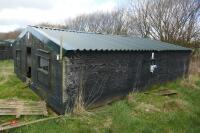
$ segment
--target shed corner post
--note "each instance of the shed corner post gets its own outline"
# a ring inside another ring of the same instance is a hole
[[[187,61],[185,62],[186,68],[185,72],[184,73],[184,78],[188,78],[191,73],[190,72],[191,67],[191,63],[193,59],[192,52],[190,52],[187,57]]]
[[[71,108],[70,103],[71,99],[70,101],[71,96],[67,93],[67,89],[70,89],[68,88],[69,84],[70,78],[68,74],[69,74],[70,70],[69,71],[70,67],[69,69],[70,65],[70,59],[67,57],[63,57],[62,64],[62,99],[63,107],[65,110],[65,114],[67,113],[71,113]]]
[[[61,69],[61,91],[62,95],[61,93],[62,97],[62,102],[64,110],[65,110],[65,105],[64,104],[66,100],[66,91],[65,93],[66,87],[66,83],[65,85],[66,81],[66,69],[65,65],[66,67],[65,61],[68,61],[64,58],[66,57],[63,57],[63,37],[61,34],[60,39],[60,45],[59,58],[58,58],[60,63]]]
[[[60,40],[60,60],[63,60],[63,37],[61,35]]]

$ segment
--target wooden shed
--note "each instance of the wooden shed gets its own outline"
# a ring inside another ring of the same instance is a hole
[[[12,51],[12,47],[13,41],[9,40],[0,40],[0,60],[4,60],[11,59],[13,58],[12,54],[13,52]]]
[[[118,97],[124,96],[130,92],[138,91],[142,91],[154,84],[159,84],[181,78],[187,74],[189,64],[191,49],[186,48],[179,46],[162,42],[149,39],[117,36],[100,34],[70,31],[67,31],[63,29],[54,29],[46,27],[28,26],[20,35],[16,41],[14,47],[14,55],[15,72],[22,81],[30,80],[31,88],[39,95],[56,111],[61,114],[73,111],[73,110],[80,102],[86,108],[106,102],[108,100]]]

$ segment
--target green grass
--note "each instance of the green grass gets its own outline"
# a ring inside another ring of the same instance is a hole
[[[151,87],[146,93],[137,93],[129,94],[124,100],[118,101],[100,108],[97,108],[84,114],[76,115],[70,115],[56,120],[52,120],[12,130],[10,132],[21,133],[27,133],[25,132],[34,133],[40,133],[46,132],[51,133],[58,132],[65,133],[77,132],[86,133],[90,132],[115,133],[128,133],[132,132],[147,133],[154,133],[158,132],[171,133],[198,133],[200,130],[200,76],[191,76],[190,79],[179,80],[163,85]],[[0,72],[0,93],[0,98],[12,98],[38,100],[40,99],[29,89],[25,88],[25,84],[18,80],[13,73],[12,66],[12,61],[5,61],[0,63],[0,68],[10,68],[8,73],[10,73],[5,82],[1,82],[3,80],[5,80]],[[155,95],[159,90],[164,89],[172,89],[177,91],[179,95],[169,96],[161,96]],[[37,119],[42,117],[35,117],[23,117],[22,120],[30,120]]]
[[[33,100],[35,101],[40,100],[38,96],[35,94],[29,89],[26,88],[28,88],[27,85],[26,85],[18,79],[14,73],[13,66],[13,62],[11,60],[7,60],[5,61],[1,61],[0,64],[0,99],[13,99],[13,98],[29,100]]]
[[[17,99],[37,101],[41,99],[26,86],[28,85],[26,85],[18,79],[14,73],[13,66],[13,61],[9,60],[5,60],[7,61],[0,61],[0,99]],[[6,121],[10,120],[15,119],[15,116],[0,116],[0,123],[6,122]],[[22,117],[21,120],[33,120],[39,117]]]

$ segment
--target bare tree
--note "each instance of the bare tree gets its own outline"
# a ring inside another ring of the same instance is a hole
[[[51,24],[46,22],[44,23],[40,23],[39,26],[49,27],[54,28],[64,28],[64,25],[60,24]]]
[[[11,32],[5,33],[0,33],[0,40],[14,39],[16,39],[18,35],[19,35],[22,30],[23,29],[18,29],[16,30]]]
[[[124,18],[124,10],[122,9],[118,10],[117,10],[110,13],[106,12],[107,13],[101,12],[96,12],[91,14],[85,15],[81,15],[72,20],[73,19],[70,19],[66,20],[66,28],[71,29],[83,31],[92,32],[97,32],[109,34],[118,34],[116,35],[123,34],[127,34],[126,21]]]
[[[200,0],[138,0],[131,0],[130,4],[127,8],[114,10],[111,12],[97,12],[89,14],[84,14],[80,15],[73,19],[67,19],[64,26],[60,25],[53,25],[46,23],[40,24],[43,26],[47,26],[60,28],[64,28],[72,30],[81,31],[101,33],[107,34],[122,35],[128,35],[135,36],[152,38],[158,40],[182,45],[190,47],[199,47],[200,43]]]
[[[128,13],[129,19],[129,26],[130,34],[132,34],[137,36],[146,37],[144,38],[149,37],[150,31],[150,24],[148,18],[149,20],[148,16],[150,8],[149,3],[150,5],[150,1],[146,1],[144,0],[143,2],[135,3],[135,1],[131,0],[129,9]]]
[[[131,3],[130,14],[134,21],[131,23],[137,30],[140,34],[140,36],[145,37],[150,37],[159,40],[167,42],[183,44],[189,44],[199,37],[199,29],[200,31],[199,25],[200,5],[200,1],[196,0],[173,0],[175,1],[169,0],[144,0],[136,4]]]

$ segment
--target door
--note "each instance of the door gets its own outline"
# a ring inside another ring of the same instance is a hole
[[[20,75],[21,75],[21,50],[18,49],[14,52],[16,52],[15,65],[15,72]]]
[[[32,51],[31,47],[27,47],[26,50],[26,56],[27,54],[26,61],[27,66],[26,69],[26,76],[29,78],[31,78],[31,65],[32,67],[31,63],[32,65],[31,60],[31,55]]]

